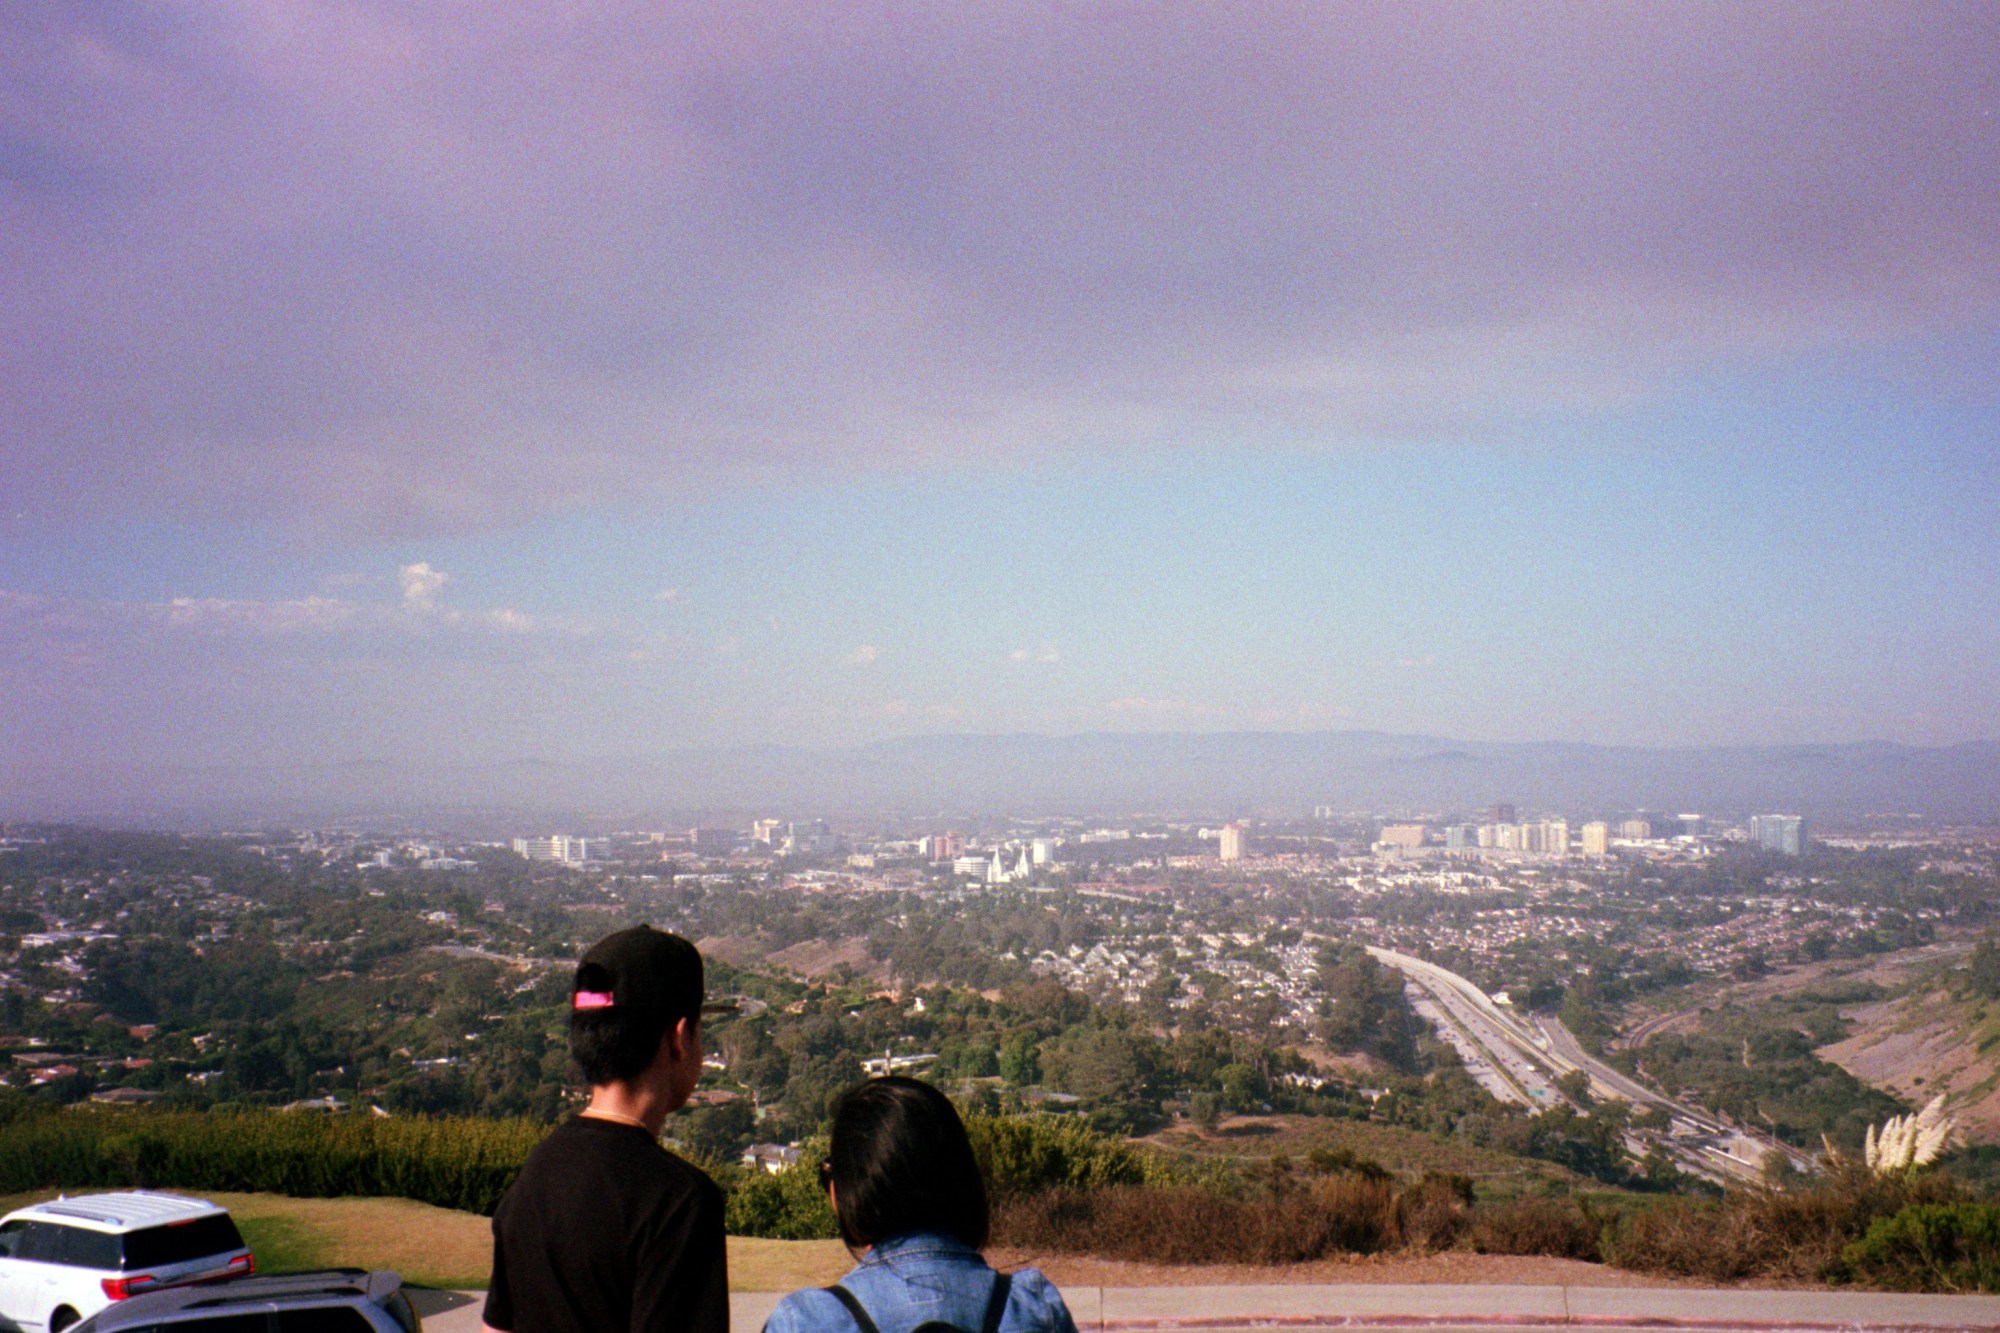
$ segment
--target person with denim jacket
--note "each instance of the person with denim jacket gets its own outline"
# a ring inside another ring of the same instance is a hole
[[[940,1323],[972,1333],[1077,1333],[1059,1290],[1035,1269],[999,1275],[979,1256],[990,1229],[986,1190],[963,1126],[949,1100],[930,1085],[900,1076],[871,1079],[844,1095],[835,1113],[829,1158],[820,1167],[843,1239],[860,1261],[834,1288],[807,1288],[783,1298],[764,1327],[767,1333],[911,1333],[924,1324]]]

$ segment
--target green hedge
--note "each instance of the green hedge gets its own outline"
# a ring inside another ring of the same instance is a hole
[[[449,1208],[489,1214],[548,1127],[526,1120],[383,1118],[260,1109],[195,1111],[87,1107],[25,1115],[0,1126],[0,1194],[47,1188],[167,1187],[194,1190],[272,1192],[298,1197],[398,1196]],[[1071,1119],[976,1117],[967,1120],[968,1133],[997,1200],[1055,1189],[1086,1191],[1112,1186],[1169,1183],[1173,1176],[1160,1157],[1100,1136]],[[779,1175],[754,1174],[731,1193],[728,1227],[735,1234],[791,1238],[832,1237],[835,1227],[816,1173],[824,1142],[803,1149],[799,1166]]]
[[[547,1127],[526,1120],[384,1118],[277,1111],[204,1112],[82,1108],[18,1119],[0,1129],[0,1193],[47,1188],[170,1187],[193,1190],[274,1192],[300,1197],[376,1196],[402,1197],[449,1208],[489,1213]]]
[[[1985,1203],[1954,1202],[1910,1205],[1892,1216],[1876,1219],[1862,1237],[1848,1245],[1840,1258],[1846,1276],[1890,1289],[1948,1292],[2000,1292],[2000,1207]]]

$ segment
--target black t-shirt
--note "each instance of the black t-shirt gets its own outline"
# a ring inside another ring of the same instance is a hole
[[[581,1116],[560,1126],[534,1149],[493,1216],[494,1265],[483,1319],[490,1327],[520,1333],[661,1333],[727,1333],[729,1322],[722,1194],[705,1174],[662,1148],[643,1128]]]

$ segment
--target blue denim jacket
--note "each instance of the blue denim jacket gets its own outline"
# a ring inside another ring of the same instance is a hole
[[[840,1282],[859,1299],[882,1333],[908,1333],[919,1324],[935,1320],[978,1333],[996,1275],[977,1252],[951,1236],[917,1232],[876,1244]],[[1000,1325],[1001,1333],[1076,1333],[1074,1322],[1058,1290],[1036,1269],[1014,1273],[1011,1292]],[[765,1333],[855,1333],[855,1320],[837,1298],[822,1289],[810,1288],[790,1294],[781,1301],[765,1326]]]

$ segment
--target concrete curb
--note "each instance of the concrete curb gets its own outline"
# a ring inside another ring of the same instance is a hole
[[[1284,1285],[1112,1288],[1078,1286],[1063,1289],[1080,1333],[1197,1333],[1204,1330],[1502,1330],[1508,1333],[1545,1328],[1685,1330],[1689,1333],[2000,1333],[2000,1297],[1857,1292],[1490,1285]],[[477,1333],[483,1293],[428,1294],[425,1333]],[[731,1333],[759,1333],[783,1292],[738,1292],[731,1295]]]

